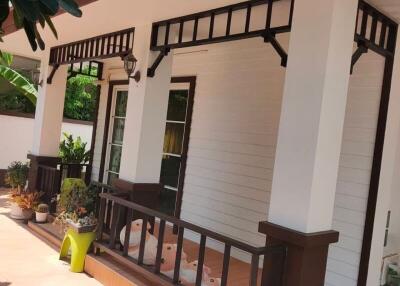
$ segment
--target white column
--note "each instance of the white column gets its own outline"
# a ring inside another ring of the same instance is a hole
[[[168,104],[169,89],[172,69],[172,53],[165,57],[157,69],[154,78],[149,78],[146,76],[147,68],[151,66],[158,54],[157,52],[151,52],[149,48],[151,33],[151,25],[147,25],[140,27],[135,27],[135,33],[134,54],[138,61],[138,68],[141,72],[142,78],[138,84],[134,79],[130,79],[127,109],[126,122],[125,127],[120,170],[120,178],[135,183],[159,183],[166,117]]]
[[[52,84],[47,84],[47,78],[51,71],[51,67],[48,66],[48,56],[42,61],[41,68],[41,79],[43,80],[42,85],[39,89],[39,93],[36,108],[34,128],[34,135],[32,151],[32,155],[49,156],[54,157],[58,156],[61,131],[63,116],[64,102],[67,77],[67,65],[60,66],[53,78]]]
[[[293,25],[290,38],[289,55],[278,138],[269,215],[269,221],[276,224],[306,233],[328,230],[331,229],[336,185],[348,86],[358,0],[304,0],[295,2]]]
[[[400,148],[400,81],[398,80],[400,76],[400,38],[398,34],[396,48],[396,52],[394,60],[394,64],[390,97],[385,137],[380,176],[378,193],[372,239],[370,255],[367,285],[379,285],[379,278],[381,270],[381,263],[383,255],[383,249],[385,233],[387,214],[390,207],[391,197],[391,192],[399,192],[396,183],[396,178],[399,174],[395,173],[396,159],[398,159],[395,151],[399,152]],[[391,224],[397,224],[400,218],[392,216],[391,220]]]

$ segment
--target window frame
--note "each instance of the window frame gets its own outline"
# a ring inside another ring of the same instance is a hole
[[[183,195],[186,170],[190,136],[193,112],[195,91],[196,85],[196,76],[187,76],[183,77],[171,77],[171,84],[180,83],[189,84],[189,88],[187,106],[187,110],[184,131],[181,156],[181,163],[178,181],[177,193],[176,195],[174,215],[175,217],[180,218],[181,214],[182,202]],[[166,119],[165,124],[170,121]],[[174,90],[172,87],[170,90]]]

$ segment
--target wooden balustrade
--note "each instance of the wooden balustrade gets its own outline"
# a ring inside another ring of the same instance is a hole
[[[259,265],[260,257],[264,255],[264,259],[281,254],[282,260],[281,271],[269,274],[281,277],[283,272],[283,266],[286,255],[286,247],[280,246],[257,247],[198,226],[180,219],[166,215],[160,212],[129,201],[123,197],[126,194],[110,194],[110,192],[104,192],[99,195],[100,199],[98,217],[97,239],[95,243],[96,252],[98,253],[102,250],[111,255],[121,260],[122,259],[140,269],[153,277],[157,278],[161,285],[179,285],[180,269],[185,229],[200,235],[200,239],[197,271],[196,286],[202,285],[202,276],[207,240],[211,239],[226,245],[223,254],[221,285],[226,286],[228,279],[229,265],[231,258],[231,250],[234,248],[246,253],[251,257],[251,266],[249,284],[251,286],[256,286],[258,282]],[[177,241],[177,247],[175,265],[172,279],[164,275],[160,271],[162,260],[162,249],[165,233],[166,223],[176,226],[178,230]],[[138,258],[136,259],[128,255],[130,231],[125,231],[124,244],[119,241],[119,234],[124,224],[129,230],[133,219],[132,216],[133,212],[142,214],[143,221]],[[158,236],[157,251],[155,259],[155,266],[144,265],[143,260],[145,252],[147,225],[148,221],[154,218],[157,220],[159,225],[158,232]],[[283,279],[276,279],[282,282]]]
[[[61,183],[60,178],[60,171],[56,167],[52,167],[43,165],[38,165],[38,174],[36,182],[36,190],[43,192],[42,200],[48,204],[50,208],[50,212],[55,212],[56,208],[56,198],[59,192]]]
[[[50,212],[53,213],[56,211],[56,200],[57,196],[60,192],[61,186],[62,181],[66,178],[82,178],[88,186],[91,182],[92,166],[88,164],[66,164],[62,163],[55,166],[51,166],[39,164],[37,170],[38,174],[37,175],[35,190],[42,192],[43,194],[42,200],[47,203],[50,207]]]
[[[60,172],[61,177],[61,181],[66,178],[80,178],[84,180],[87,185],[89,185],[91,181],[92,167],[90,164],[67,163],[66,163],[61,163],[60,166],[61,174]]]

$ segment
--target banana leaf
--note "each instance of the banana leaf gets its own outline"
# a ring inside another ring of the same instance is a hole
[[[37,95],[38,97],[38,92],[35,86],[26,79],[26,78],[16,71],[6,66],[0,65],[0,77],[4,78],[6,80],[20,92],[30,101],[35,105],[36,105]]]

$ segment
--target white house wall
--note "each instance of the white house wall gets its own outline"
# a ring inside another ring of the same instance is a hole
[[[384,65],[384,58],[372,52],[361,57],[355,67],[354,72],[350,79],[341,155],[334,211],[333,228],[340,232],[339,243],[330,247],[327,270],[326,285],[335,286],[356,286],[357,282],[363,235],[373,155],[380,99]]]
[[[175,55],[174,60],[173,75],[197,75],[197,81],[194,100],[194,104],[182,209],[182,218],[213,230],[256,245],[265,245],[265,237],[258,233],[258,222],[265,219],[267,215],[271,188],[275,149],[285,71],[280,65],[280,59],[270,46],[259,39],[202,47],[199,52]],[[287,37],[282,41],[287,43]]]
[[[27,161],[27,155],[30,151],[32,147],[33,137],[33,131],[34,119],[21,117],[0,115],[0,129],[2,133],[6,135],[0,139],[0,169],[6,169],[12,161],[20,161],[24,162]],[[90,148],[91,144],[92,129],[92,125],[70,123],[64,122],[62,125],[62,131],[71,134],[76,138],[78,136],[82,137],[83,142],[87,142],[87,148]]]
[[[265,237],[257,232],[258,222],[267,219],[275,152],[285,74],[285,69],[280,66],[280,59],[270,45],[265,43],[259,38],[253,39],[178,50],[174,50],[173,76],[193,76],[197,77],[190,139],[181,217],[196,224],[252,244],[262,246],[265,242]],[[372,160],[382,81],[384,59],[370,51],[359,60],[350,81],[334,214],[333,229],[340,231],[340,242],[331,247],[329,254],[326,285],[335,286],[357,286],[358,269],[360,258]],[[108,90],[108,86],[104,83],[101,96],[93,171],[95,180],[99,173]],[[114,70],[111,74],[112,79],[126,79],[126,75]],[[286,49],[289,39],[289,35],[279,35],[279,39]]]
[[[242,41],[199,47],[195,49],[176,50],[174,58],[173,76],[197,76],[192,126],[190,139],[182,209],[182,218],[226,235],[257,245],[264,245],[265,237],[257,232],[258,222],[267,218],[276,143],[285,71],[280,65],[280,59],[270,45],[265,44],[260,38]],[[359,60],[351,77],[346,114],[344,133],[334,214],[333,228],[340,231],[340,242],[330,249],[326,285],[339,286],[356,285],[361,248],[371,167],[382,80],[384,59],[370,51]],[[102,91],[95,150],[94,173],[97,179],[100,162],[108,88],[107,85]],[[279,37],[286,47],[288,40],[288,36]],[[113,79],[124,79],[123,74],[113,75]]]

